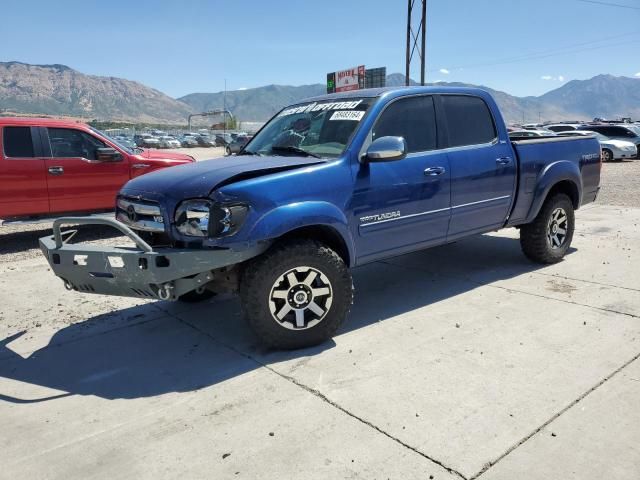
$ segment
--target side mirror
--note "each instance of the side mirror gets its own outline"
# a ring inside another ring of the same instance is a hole
[[[406,156],[407,152],[406,140],[402,137],[390,136],[385,136],[374,140],[367,149],[364,160],[368,162],[383,162],[394,161],[402,159]]]
[[[109,147],[96,148],[96,159],[101,162],[116,162],[122,160],[120,153],[116,149]]]

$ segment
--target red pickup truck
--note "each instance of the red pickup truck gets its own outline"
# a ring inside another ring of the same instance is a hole
[[[115,209],[115,195],[127,181],[148,172],[172,166],[195,162],[194,158],[185,154],[126,147],[90,126],[74,121],[54,119],[2,117],[0,121],[0,224],[4,221],[51,217],[64,213],[91,213]]]

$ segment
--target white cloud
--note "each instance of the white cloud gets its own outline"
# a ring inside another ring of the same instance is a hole
[[[635,78],[636,77],[640,78],[640,72],[639,72],[635,74]]]
[[[542,80],[549,81],[558,81],[563,82],[565,81],[565,77],[562,75],[557,76],[557,77],[549,75],[544,75],[540,77]]]
[[[442,74],[443,74],[447,75],[451,73],[450,72],[448,69],[442,68],[438,71]]]

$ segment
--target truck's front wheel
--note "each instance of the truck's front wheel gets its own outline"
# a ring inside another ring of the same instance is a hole
[[[522,227],[520,231],[520,241],[523,252],[529,259],[538,263],[549,264],[559,262],[565,255],[570,246],[574,234],[575,220],[573,204],[567,194],[556,194],[546,200],[534,221]]]
[[[347,315],[353,300],[353,285],[350,271],[338,254],[323,244],[315,241],[299,240],[278,245],[248,264],[244,270],[240,285],[242,304],[248,322],[261,341],[268,346],[275,348],[290,349],[301,348],[319,344],[332,337]]]

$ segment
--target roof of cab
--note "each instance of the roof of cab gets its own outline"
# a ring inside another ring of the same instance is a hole
[[[386,94],[397,96],[420,93],[451,93],[470,94],[482,96],[490,95],[487,91],[480,88],[464,87],[436,86],[404,86],[386,87],[365,89],[329,94],[307,98],[295,103],[304,103],[313,101],[317,102],[320,101],[337,100],[356,97],[363,98],[373,98],[380,97]]]
[[[60,126],[71,127],[86,126],[86,124],[78,120],[62,119],[52,118],[30,117],[0,117],[0,125],[48,126]]]

